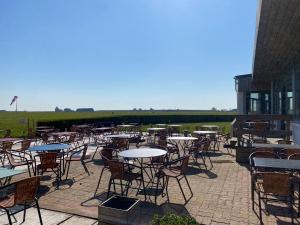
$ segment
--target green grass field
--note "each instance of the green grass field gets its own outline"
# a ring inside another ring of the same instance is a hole
[[[0,130],[11,129],[13,136],[21,136],[26,135],[28,126],[31,127],[35,127],[38,121],[54,121],[59,120],[78,119],[99,118],[117,116],[122,116],[131,115],[135,116],[152,115],[232,115],[235,113],[229,112],[193,111],[182,111],[184,110],[176,111],[129,111],[108,111],[86,112],[0,112]],[[203,124],[215,124],[226,127],[226,130],[229,130],[230,123],[228,122],[208,123],[199,121],[199,123],[184,123],[182,129],[193,130],[195,126]],[[149,126],[143,126],[145,128]]]

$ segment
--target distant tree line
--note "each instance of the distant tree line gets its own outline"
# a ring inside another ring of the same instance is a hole
[[[78,108],[75,110],[70,109],[72,108],[68,108],[60,109],[59,107],[55,107],[55,110],[53,111],[58,112],[94,112],[94,109],[92,108]]]

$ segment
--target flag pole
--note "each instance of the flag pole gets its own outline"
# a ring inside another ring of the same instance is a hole
[[[16,103],[15,106],[16,104],[16,109],[15,109],[17,113],[17,105],[18,99],[16,99]]]

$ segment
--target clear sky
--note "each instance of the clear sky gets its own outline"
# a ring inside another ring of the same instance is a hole
[[[151,107],[155,109],[185,109],[236,108],[236,99],[233,77],[238,74],[251,73],[254,46],[257,0],[42,0],[0,0],[0,109],[13,110],[9,105],[14,95],[19,96],[19,110],[54,110],[55,106],[62,108],[92,107],[98,110],[107,109],[125,109],[140,108],[147,109]]]

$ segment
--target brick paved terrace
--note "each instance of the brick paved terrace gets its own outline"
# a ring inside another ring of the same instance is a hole
[[[170,202],[167,202],[167,198],[159,196],[157,205],[155,205],[153,196],[145,202],[142,194],[135,196],[136,190],[129,191],[129,196],[139,198],[143,201],[140,208],[140,215],[136,224],[151,224],[151,220],[154,214],[164,214],[170,212],[174,212],[181,215],[191,215],[201,224],[259,224],[258,216],[254,213],[251,206],[250,189],[250,175],[247,166],[236,163],[234,152],[229,154],[226,150],[222,149],[212,154],[213,169],[207,170],[201,169],[190,160],[187,176],[192,188],[194,195],[185,205],[185,203],[176,180],[170,180],[169,192]],[[81,165],[76,162],[71,165],[69,179],[63,181],[59,190],[56,190],[53,184],[54,176],[50,177],[46,176],[41,180],[40,197],[40,205],[44,210],[42,216],[44,215],[45,209],[68,213],[64,215],[73,215],[97,219],[98,214],[98,210],[97,206],[106,199],[109,176],[109,172],[105,171],[96,197],[93,196],[99,176],[103,165],[98,154],[95,159],[86,163],[91,175],[87,175]],[[285,205],[269,203],[269,215],[264,209],[263,216],[263,220],[265,224],[289,224],[290,219],[287,211]],[[189,191],[183,179],[182,185],[187,196],[189,196]],[[93,153],[96,148],[90,144],[88,152]],[[47,219],[46,224],[54,224],[55,220],[53,216],[53,221]],[[27,174],[15,176],[14,180],[27,176]],[[4,223],[4,217],[0,216],[0,223]],[[258,206],[255,211],[258,213]],[[57,222],[56,224],[65,224]],[[94,223],[93,219],[90,224]],[[300,222],[296,220],[295,223]]]

